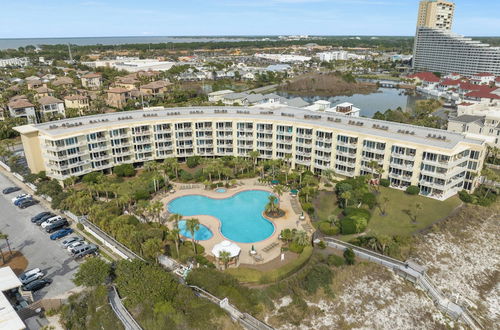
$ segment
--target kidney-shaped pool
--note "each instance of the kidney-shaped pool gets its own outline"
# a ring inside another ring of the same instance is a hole
[[[213,216],[219,220],[221,224],[221,231],[222,235],[231,240],[236,242],[247,243],[252,243],[264,240],[272,235],[275,229],[273,224],[262,216],[265,206],[268,202],[269,192],[258,190],[248,190],[236,194],[231,197],[223,199],[215,199],[200,195],[189,195],[180,197],[173,200],[168,204],[168,209],[170,213],[177,213],[184,216],[205,215]],[[190,235],[181,231],[184,236],[190,237]],[[197,238],[197,232],[194,237]]]

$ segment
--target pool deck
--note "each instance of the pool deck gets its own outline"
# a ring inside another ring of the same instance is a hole
[[[276,219],[266,218],[274,224],[275,230],[273,234],[265,240],[254,243],[246,243],[234,242],[242,249],[239,260],[241,264],[262,264],[270,261],[280,256],[281,250],[281,242],[278,238],[282,229],[293,229],[304,230],[303,225],[310,224],[310,220],[306,214],[304,220],[299,220],[300,214],[296,214],[292,207],[292,200],[298,198],[291,196],[289,192],[285,192],[280,198],[279,207],[286,212],[284,216]],[[161,199],[165,206],[165,212],[167,212],[166,206],[172,200],[183,196],[192,195],[201,195],[213,198],[222,199],[230,197],[240,192],[248,190],[260,190],[267,191],[272,193],[272,186],[260,184],[257,179],[237,180],[243,184],[233,188],[228,188],[226,192],[217,192],[213,190],[205,190],[201,185],[191,185],[194,187],[186,189],[187,184],[174,184],[175,193],[170,193]],[[211,230],[213,235],[210,239],[197,242],[205,248],[205,253],[212,256],[211,251],[214,245],[224,240],[230,240],[222,235],[220,229],[221,224],[219,220],[213,216],[203,215],[195,215],[184,218],[197,218],[200,222]],[[257,255],[261,257],[263,261],[256,261],[250,253],[252,246],[256,249]],[[267,252],[263,249],[275,242],[280,243]],[[168,223],[166,224],[170,227],[173,225]]]

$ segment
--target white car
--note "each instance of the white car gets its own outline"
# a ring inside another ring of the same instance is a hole
[[[86,245],[88,243],[83,240],[80,241],[76,242],[75,242],[69,245],[67,249],[69,253],[74,253],[74,250],[80,246]]]
[[[51,224],[57,221],[62,219],[62,217],[60,216],[55,216],[53,217],[48,219],[41,224],[41,227],[44,228],[45,228]]]
[[[41,278],[45,275],[39,268],[35,268],[22,274],[19,277],[19,279],[23,285],[25,285],[33,281]]]
[[[12,198],[12,203],[14,203],[19,200],[23,198],[27,198],[32,197],[30,194],[22,193],[22,194],[15,196],[17,197]]]
[[[83,240],[84,239],[78,236],[74,236],[69,238],[68,238],[64,240],[61,244],[63,248],[67,248],[72,244]]]

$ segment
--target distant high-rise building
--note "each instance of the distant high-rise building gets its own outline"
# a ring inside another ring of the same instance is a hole
[[[440,29],[451,30],[453,22],[453,17],[455,8],[455,4],[453,2],[441,0],[422,0],[420,3],[417,23],[417,27],[423,27]]]
[[[414,47],[413,68],[416,71],[426,71],[439,72],[444,74],[457,73],[464,75],[471,76],[477,73],[485,72],[500,75],[500,47],[491,47],[487,44],[450,32],[453,21],[453,16],[455,5],[451,1],[435,0],[424,0],[420,2]]]

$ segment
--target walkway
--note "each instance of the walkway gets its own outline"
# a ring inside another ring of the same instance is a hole
[[[110,304],[113,310],[124,326],[126,330],[143,330],[130,314],[124,306],[114,286],[108,292],[108,296]]]
[[[336,239],[331,237],[323,237],[322,239],[326,242],[328,246],[341,250],[351,248],[356,255],[361,258],[367,260],[380,264],[395,271],[395,273],[416,284],[428,294],[440,310],[455,320],[460,318],[473,329],[482,329],[481,325],[467,309],[451,301],[434,285],[421,266],[411,261],[403,262],[375,252],[370,250],[359,247]]]

